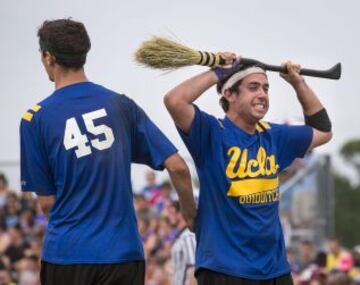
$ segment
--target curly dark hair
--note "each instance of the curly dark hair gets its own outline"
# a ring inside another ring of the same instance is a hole
[[[38,31],[37,35],[39,39],[40,50],[43,52],[47,51],[56,58],[56,63],[66,68],[77,69],[82,68],[86,61],[87,54],[91,47],[90,39],[83,23],[68,19],[56,19],[58,20],[47,21],[49,20],[44,21]]]
[[[264,69],[262,66],[253,64],[239,64],[237,70],[236,68],[236,72],[225,78],[217,83],[216,89],[219,95],[220,94],[221,95],[221,92],[222,88],[229,78],[234,74],[241,71],[246,69],[250,67],[256,66],[261,68]],[[223,96],[219,99],[219,103],[225,113],[229,110],[229,103],[225,97]],[[239,87],[241,84],[243,80],[240,80],[234,84],[229,90],[232,93],[238,93],[239,91]]]

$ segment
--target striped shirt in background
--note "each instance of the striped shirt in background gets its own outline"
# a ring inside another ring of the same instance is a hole
[[[189,279],[190,272],[194,272],[195,262],[195,246],[196,248],[195,234],[190,231],[189,229],[185,228],[180,232],[173,245],[171,252],[171,257],[173,276],[173,285],[185,285],[192,284],[191,279],[195,280],[192,275]]]

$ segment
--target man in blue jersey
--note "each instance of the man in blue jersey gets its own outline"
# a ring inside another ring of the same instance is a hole
[[[41,58],[50,80],[55,83],[55,91],[48,97],[27,111],[21,121],[21,170],[22,190],[36,192],[41,207],[49,219],[42,255],[41,282],[47,284],[83,285],[98,284],[106,285],[115,284],[144,284],[144,257],[133,205],[133,196],[130,178],[131,162],[142,163],[158,170],[166,168],[178,193],[183,212],[189,226],[192,227],[195,214],[195,204],[193,196],[189,171],[185,163],[171,143],[147,116],[143,110],[127,97],[88,81],[83,68],[87,53],[90,49],[90,40],[83,24],[69,19],[61,19],[52,21],[45,21],[38,30]]]
[[[262,121],[269,108],[269,85],[266,73],[261,67],[245,65],[232,53],[220,54],[226,62],[227,66],[207,71],[189,79],[168,92],[164,100],[167,108],[173,118],[182,138],[194,160],[200,182],[200,195],[195,229],[197,242],[196,257],[196,274],[199,285],[225,284],[230,285],[263,285],[267,284],[288,285],[292,283],[278,211],[279,195],[279,173],[288,166],[296,157],[303,157],[306,151],[325,143],[331,139],[331,124],[324,108],[314,93],[299,74],[300,67],[290,62],[286,63],[287,73],[281,75],[295,90],[305,116],[306,126],[292,126],[273,124]],[[221,97],[220,102],[226,114],[223,119],[218,119],[202,111],[192,103],[208,89],[215,84]]]

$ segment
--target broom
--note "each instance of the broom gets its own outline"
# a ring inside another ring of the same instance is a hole
[[[225,63],[224,59],[219,54],[205,51],[198,51],[165,37],[153,36],[150,40],[144,41],[136,51],[134,57],[137,62],[144,66],[156,69],[167,70],[177,69],[185,66],[198,65],[213,67],[224,65]],[[309,76],[332,79],[339,79],[341,76],[341,63],[338,63],[331,68],[326,70],[320,70],[301,68],[300,74]],[[247,64],[258,65],[266,70],[285,73],[287,72],[284,66],[280,66],[267,64],[254,59],[241,57],[241,63]]]
[[[219,54],[203,51],[197,51],[170,39],[163,37],[153,36],[150,40],[144,41],[135,53],[135,60],[142,65],[153,68],[165,70],[181,68],[182,67],[194,65],[199,65],[211,67],[215,67],[221,65],[224,61]]]

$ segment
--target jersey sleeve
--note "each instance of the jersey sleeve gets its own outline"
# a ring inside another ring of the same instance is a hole
[[[46,153],[45,145],[39,131],[38,125],[34,119],[30,121],[22,119],[20,126],[20,145],[21,151],[20,155],[21,173],[21,185],[22,191],[29,191],[34,192],[39,195],[55,195],[56,192],[51,171]]]
[[[158,170],[164,169],[163,162],[169,157],[173,154],[177,152],[177,150],[171,142],[151,120],[141,108],[132,101],[132,113],[135,123],[134,142],[132,149],[132,161],[136,163],[146,164],[152,168]]]
[[[282,170],[289,166],[295,158],[302,158],[306,153],[309,147],[312,140],[313,135],[313,131],[311,127],[305,125],[299,126],[294,126],[282,125],[280,128],[277,144],[279,149],[279,158],[280,170]]]
[[[212,116],[202,111],[194,104],[195,111],[195,115],[189,133],[184,133],[181,129],[177,128],[180,135],[182,139],[190,153],[195,163],[198,167],[201,166],[210,146],[211,136],[211,122]]]

